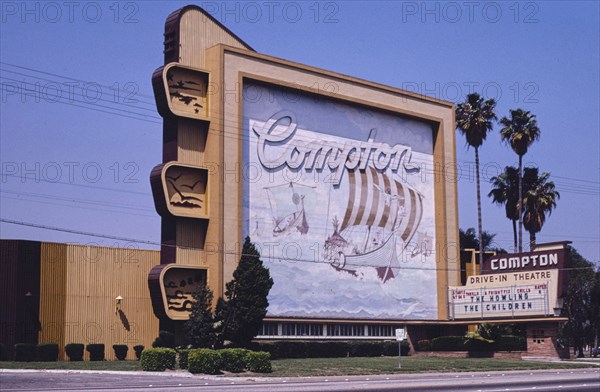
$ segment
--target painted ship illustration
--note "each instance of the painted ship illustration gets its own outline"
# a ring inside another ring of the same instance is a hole
[[[398,181],[385,174],[380,172],[369,166],[365,171],[359,170],[348,171],[349,186],[347,207],[341,225],[336,216],[333,221],[334,232],[326,239],[323,250],[323,256],[337,271],[343,271],[356,275],[358,269],[368,267],[375,268],[380,279],[385,282],[394,277],[400,266],[398,251],[403,252],[417,231],[423,214],[423,196],[409,185]],[[356,240],[358,234],[362,233],[362,242]]]
[[[304,204],[305,194],[299,192],[303,189],[310,189],[311,187],[292,182],[289,183],[270,187],[265,187],[273,219],[273,227],[272,232],[274,236],[280,236],[288,234],[297,233],[304,235],[308,232],[309,227]]]

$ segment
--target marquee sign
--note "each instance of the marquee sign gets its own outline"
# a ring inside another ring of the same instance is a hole
[[[451,319],[474,318],[510,317],[525,316],[545,316],[554,314],[554,306],[556,308],[557,270],[545,270],[534,272],[525,272],[488,275],[470,276],[466,286],[449,288],[449,306]]]
[[[481,268],[481,275],[469,276],[465,286],[459,287],[449,287],[448,294],[449,318],[454,319],[540,316],[554,316],[561,306],[561,299],[564,291],[565,271],[568,261],[568,257],[564,242],[559,245],[538,251],[516,254],[503,254],[495,255],[485,260]]]
[[[568,262],[568,255],[564,245],[550,249],[525,253],[511,254],[501,254],[493,256],[484,261],[481,270],[481,275],[491,275],[499,273],[517,272],[521,273],[552,269],[558,272],[557,277],[557,296],[563,297],[564,288],[567,277],[566,267]]]

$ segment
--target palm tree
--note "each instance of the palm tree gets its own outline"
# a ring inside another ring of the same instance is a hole
[[[518,173],[518,169],[512,166],[506,166],[504,171],[497,176],[492,177],[490,180],[494,188],[488,193],[488,197],[492,198],[493,203],[505,206],[506,217],[512,221],[514,246],[512,251],[517,252],[517,227],[516,223],[519,217],[517,208],[518,200],[518,186],[519,182]]]
[[[546,212],[549,216],[556,206],[556,202],[560,197],[560,193],[555,190],[555,185],[552,181],[548,181],[550,174],[545,172],[538,176],[538,168],[528,168],[532,171],[529,175],[526,171],[524,180],[528,182],[526,191],[524,195],[523,203],[524,207],[523,222],[526,229],[530,234],[530,248],[531,252],[535,248],[536,240],[536,233],[540,232],[546,220]]]
[[[518,171],[519,177],[519,184],[518,188],[519,192],[517,210],[519,220],[518,251],[522,253],[522,235],[523,221],[522,214],[523,208],[522,204],[523,196],[523,187],[522,158],[527,152],[529,147],[534,141],[539,139],[540,134],[540,130],[537,124],[536,116],[527,111],[520,109],[510,110],[510,114],[511,118],[503,117],[499,123],[504,126],[501,130],[501,139],[509,144],[513,150],[519,157]]]
[[[472,93],[467,95],[465,103],[458,104],[456,111],[456,127],[466,138],[467,145],[475,148],[476,179],[477,203],[478,219],[479,245],[479,259],[480,265],[483,265],[483,251],[481,206],[480,185],[479,160],[479,148],[486,138],[488,132],[492,130],[492,120],[496,120],[495,109],[496,103],[494,99],[489,99],[484,102],[484,98],[477,93]]]

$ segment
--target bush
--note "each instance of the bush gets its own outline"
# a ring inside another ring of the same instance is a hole
[[[307,358],[307,343],[302,341],[278,341],[274,343],[276,352],[277,358]]]
[[[14,345],[15,351],[15,361],[20,362],[30,362],[35,360],[36,348],[35,344],[23,343],[18,343]]]
[[[222,370],[237,373],[241,372],[245,369],[246,365],[246,354],[251,351],[245,349],[235,348],[229,348],[217,351],[220,353],[221,357]]]
[[[398,354],[398,342],[396,341],[386,341],[382,342],[382,354],[385,356],[397,356]]]
[[[133,348],[137,360],[140,360],[141,356],[142,353],[145,347],[142,345],[135,345]]]
[[[172,333],[168,331],[159,331],[159,335],[154,341],[151,346],[154,348],[164,347],[165,348],[175,348],[175,335]]]
[[[399,346],[397,341],[384,341],[382,344],[382,351],[384,356],[398,356],[399,350]],[[400,348],[402,356],[408,356],[410,351],[410,345],[406,339],[401,341]]]
[[[381,356],[383,352],[383,348],[381,344],[377,342],[371,342],[358,341],[349,343],[349,356],[354,357],[377,357]]]
[[[105,345],[103,344],[88,344],[86,347],[86,351],[88,351],[90,355],[90,361],[103,361],[105,358]]]
[[[417,341],[416,351],[431,351],[432,349],[430,340],[424,339],[426,340],[421,340]]]
[[[473,337],[465,339],[464,344],[465,348],[469,351],[484,352],[489,352],[494,350],[494,342],[480,337]]]
[[[46,362],[53,362],[58,360],[59,350],[58,344],[52,343],[48,343],[44,344],[37,344],[37,357],[39,361]]]
[[[464,342],[464,337],[460,336],[444,336],[442,337],[438,337],[431,340],[431,351],[467,351]]]
[[[116,344],[112,346],[116,357],[119,360],[125,360],[127,356],[128,350],[128,346],[126,345]]]
[[[261,352],[247,351],[245,359],[246,363],[246,367],[249,371],[257,373],[270,373],[272,370],[270,359],[270,354],[266,352]]]
[[[65,346],[65,351],[70,361],[81,361],[83,360],[84,350],[84,345],[80,343],[70,343]]]
[[[195,349],[190,351],[188,358],[188,370],[192,373],[215,374],[219,373],[221,366],[221,354],[215,350],[207,349]]]
[[[306,353],[307,357],[312,358],[327,358],[346,357],[348,354],[348,342],[338,341],[321,342],[317,341],[310,341],[306,343]]]
[[[264,342],[260,343],[256,342],[252,342],[251,347],[252,351],[259,351],[268,352],[270,355],[272,359],[284,359],[280,357],[279,358],[278,342]]]
[[[176,352],[174,349],[168,348],[154,348],[144,350],[141,355],[141,366],[144,371],[163,371],[167,369],[175,369]]]
[[[180,369],[186,369],[188,368],[188,364],[189,354],[191,350],[192,349],[182,349],[178,350],[178,352],[179,356],[178,363]]]
[[[527,349],[526,339],[524,337],[518,336],[509,335],[505,335],[500,337],[495,343],[495,351],[526,351]]]

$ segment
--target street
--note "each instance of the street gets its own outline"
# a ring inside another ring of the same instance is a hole
[[[121,372],[43,371],[24,371],[4,370],[0,371],[0,390],[5,391],[133,391],[147,390],[156,391],[191,390],[228,392],[233,391],[257,392],[272,391],[300,392],[357,391],[471,391],[475,392],[510,391],[600,391],[600,369],[573,369],[571,370],[556,370],[501,372],[409,374],[366,376],[313,377],[293,378],[202,376],[192,376],[188,373],[144,374],[140,372],[127,373]]]

